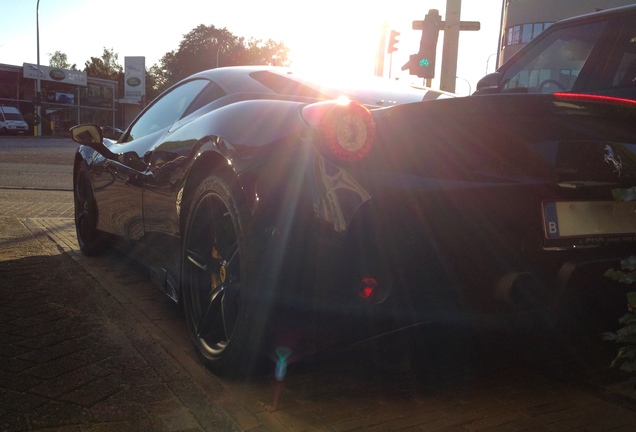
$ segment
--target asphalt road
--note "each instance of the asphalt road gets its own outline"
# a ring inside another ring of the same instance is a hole
[[[628,377],[608,367],[617,349],[600,340],[599,333],[607,329],[590,320],[582,312],[577,319],[565,311],[560,322],[547,333],[520,332],[510,328],[465,328],[450,332],[448,327],[438,326],[307,356],[289,365],[285,381],[275,381],[271,370],[246,382],[231,382],[214,377],[196,361],[179,308],[168,301],[150,282],[144,271],[116,252],[95,258],[84,257],[77,249],[72,222],[72,195],[69,184],[74,144],[68,140],[53,140],[0,137],[0,222],[0,244],[9,255],[0,262],[17,270],[10,277],[28,276],[30,285],[36,281],[46,290],[57,293],[55,284],[43,282],[49,275],[44,267],[23,267],[42,254],[30,249],[31,259],[16,258],[21,251],[16,245],[28,238],[26,228],[47,247],[53,261],[73,261],[77,265],[65,264],[77,278],[88,278],[96,283],[89,295],[109,301],[106,315],[107,325],[141,333],[129,335],[135,347],[135,337],[145,341],[135,353],[157,370],[183,370],[203,393],[199,398],[209,398],[245,430],[262,431],[389,431],[395,430],[422,431],[584,431],[629,431],[636,422],[636,398],[625,383]],[[182,393],[178,381],[165,383],[190,414],[190,423],[175,424],[169,430],[216,430],[206,418],[206,407]],[[27,381],[15,380],[6,348],[14,343],[0,338],[0,381],[24,388],[34,377],[26,368]],[[0,331],[13,325],[12,298],[0,297]],[[15,407],[0,384],[0,430],[5,430],[3,404]],[[129,375],[135,386],[148,385],[141,376]],[[111,390],[131,387],[124,382],[116,381]],[[63,412],[57,412],[56,423],[66,425]],[[144,418],[151,423],[161,416],[146,413]],[[20,320],[28,325],[31,319],[55,318],[46,315]],[[104,430],[118,430],[117,422]],[[0,277],[9,276],[0,265]],[[33,389],[21,394],[34,397]],[[130,411],[130,422],[138,413]],[[140,401],[124,401],[131,405]],[[70,400],[62,395],[64,404]]]
[[[72,190],[72,161],[77,145],[69,139],[34,139],[27,137],[6,137],[0,137],[0,186],[4,188],[27,189],[60,190]]]

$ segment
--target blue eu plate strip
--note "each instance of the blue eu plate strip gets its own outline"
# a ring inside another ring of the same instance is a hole
[[[545,229],[546,234],[550,238],[559,238],[559,230],[556,203],[552,202],[544,203]]]

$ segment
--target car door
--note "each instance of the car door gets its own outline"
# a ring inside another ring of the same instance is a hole
[[[181,112],[180,118],[173,122],[166,132],[163,138],[148,157],[149,162],[148,173],[145,179],[143,198],[145,239],[148,251],[149,264],[155,275],[164,280],[160,283],[165,286],[166,293],[171,296],[176,295],[174,288],[179,269],[181,244],[179,222],[182,187],[190,163],[192,163],[193,150],[206,131],[188,127],[199,117],[205,106],[227,94],[220,85],[212,81],[206,81],[206,84],[190,102],[186,110]]]
[[[182,115],[203,88],[208,84],[208,80],[198,79],[184,82],[167,91],[144,110],[115,145],[109,148],[117,157],[98,161],[94,164],[93,175],[94,193],[100,212],[98,229],[134,240],[140,240],[144,234],[143,203],[143,190],[146,179],[150,174],[148,167],[152,150],[164,140],[170,128]]]

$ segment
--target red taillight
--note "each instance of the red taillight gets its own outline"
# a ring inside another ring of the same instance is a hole
[[[608,103],[631,106],[636,106],[636,101],[634,100],[609,96],[599,95],[586,94],[570,93],[554,93],[553,96],[559,99],[580,102],[599,102]]]
[[[358,288],[358,296],[363,300],[367,301],[371,301],[375,300],[378,296],[378,291],[379,285],[376,279],[371,277],[366,277],[362,279]]]
[[[311,124],[318,127],[321,141],[320,145],[336,158],[342,161],[352,162],[360,160],[366,156],[371,149],[375,136],[375,123],[369,110],[361,104],[357,102],[346,100],[310,105],[303,109],[303,117]]]

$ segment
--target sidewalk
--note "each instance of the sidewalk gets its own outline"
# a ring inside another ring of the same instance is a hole
[[[268,375],[246,382],[232,382],[216,377],[199,364],[188,338],[181,311],[151,284],[141,268],[118,253],[92,259],[78,253],[68,194],[48,198],[62,206],[54,211],[63,217],[54,217],[43,207],[30,207],[29,218],[19,218],[20,206],[16,205],[11,216],[0,210],[0,431],[40,430],[49,432],[92,431],[340,431],[555,431],[632,431],[636,422],[636,402],[604,384],[561,377],[559,369],[547,374],[530,359],[515,357],[517,364],[495,359],[495,354],[478,358],[483,364],[472,364],[473,358],[458,359],[467,366],[454,375],[442,376],[450,368],[416,364],[409,372],[379,373],[368,359],[350,353],[334,362],[333,358],[290,365],[286,380],[280,384]],[[35,190],[21,196],[34,195],[33,203],[43,200]],[[571,365],[559,363],[558,368],[568,370]],[[19,199],[9,192],[6,199]]]
[[[0,226],[0,384],[0,430],[7,431],[55,429],[53,430],[148,431],[244,430],[227,411],[208,396],[147,331],[106,292],[95,285],[94,279],[79,269],[77,265],[61,248],[68,252],[74,245],[66,229],[72,220],[68,219],[56,224],[62,246],[51,241],[36,221],[1,218]]]

